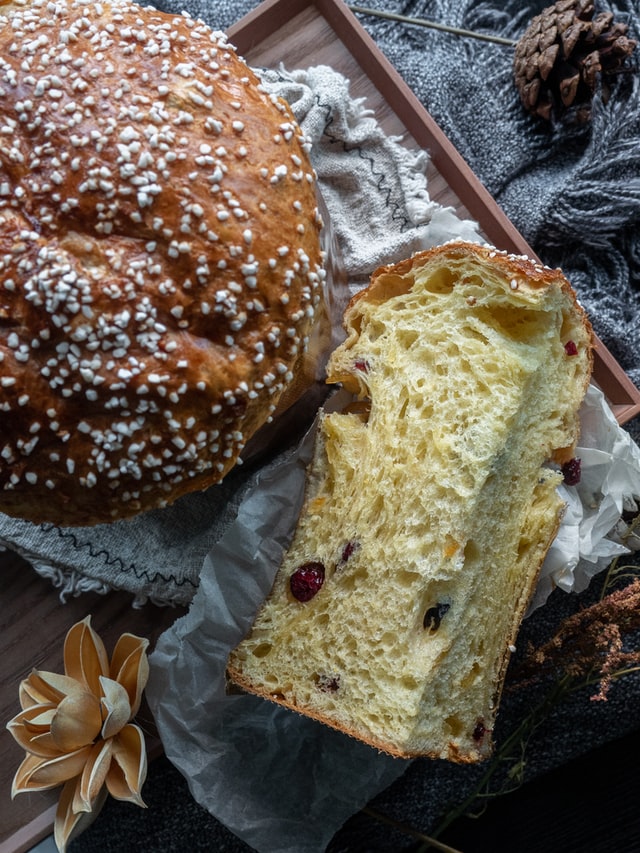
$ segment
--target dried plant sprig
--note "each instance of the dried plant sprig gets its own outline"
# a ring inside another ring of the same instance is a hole
[[[545,648],[545,662],[552,658],[559,664],[549,690],[540,702],[521,720],[519,724],[500,744],[484,773],[465,799],[447,812],[431,835],[437,840],[446,829],[462,816],[479,817],[490,800],[517,790],[525,780],[528,745],[538,728],[545,723],[552,711],[576,690],[598,683],[599,690],[592,699],[606,700],[606,694],[613,680],[640,670],[640,651],[624,653],[621,648],[621,631],[610,631],[605,653],[589,665],[586,659],[563,668],[561,653],[555,658],[556,650],[563,647],[550,642]],[[590,611],[601,617],[605,611],[611,616],[611,603],[613,595],[614,609],[619,603],[624,614],[638,605],[637,597],[640,593],[640,579],[635,579],[632,585],[634,590],[621,589],[603,601],[605,608],[593,605],[599,609],[586,608],[579,616]],[[633,628],[638,620],[634,616],[631,620],[622,619],[626,627]],[[585,626],[585,620],[571,621],[572,628],[579,631],[579,625]],[[425,853],[433,846],[427,842],[420,847],[418,853]],[[524,679],[516,684],[520,688],[531,684],[531,679]],[[596,631],[597,618],[590,632]],[[515,689],[515,685],[510,683],[510,689]]]
[[[377,821],[388,825],[409,836],[422,842],[426,849],[432,849],[440,851],[440,853],[462,853],[462,851],[458,850],[403,823],[395,820],[384,814],[370,807],[365,807],[362,811]]]
[[[600,687],[592,699],[604,700],[612,681],[619,676],[618,672],[626,673],[640,666],[640,650],[623,651],[623,636],[640,628],[640,579],[636,577],[626,586],[606,595],[594,604],[564,619],[556,634],[540,647],[530,648],[524,660],[512,674],[509,685],[511,691],[522,688],[551,675],[565,673],[581,685],[597,683]]]
[[[372,16],[449,33],[457,36],[468,37],[499,44],[514,47],[517,42],[508,38],[474,31],[421,18],[418,18],[357,5],[347,4],[349,9],[355,13]]]
[[[487,763],[485,771],[467,797],[446,813],[439,824],[432,833],[432,837],[436,839],[459,818],[465,816],[480,817],[490,800],[516,790],[522,785],[525,776],[527,747],[536,730],[544,723],[553,709],[564,698],[570,678],[566,677],[554,683],[545,697],[521,720],[519,724],[501,743],[493,758]],[[421,845],[416,853],[423,853],[433,848],[430,841]],[[496,786],[494,780],[499,776],[500,784]]]

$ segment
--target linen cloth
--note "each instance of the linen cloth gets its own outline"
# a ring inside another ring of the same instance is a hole
[[[608,105],[596,101],[591,125],[581,129],[543,125],[522,114],[512,82],[510,49],[362,16],[362,22],[545,263],[562,266],[578,291],[599,335],[637,384],[640,378],[640,356],[638,315],[640,188],[640,131],[639,88],[637,76],[621,79]],[[538,773],[583,749],[631,729],[637,722],[625,713],[627,704],[637,702],[638,684],[631,679],[605,706],[595,706],[582,695],[553,715],[534,741],[530,773]],[[433,762],[415,761],[403,777],[377,798],[375,806],[428,832],[448,801],[454,801],[468,789],[479,771]],[[481,2],[474,0],[415,0],[370,0],[378,8],[514,37],[520,34],[529,18],[547,3]],[[143,820],[137,812],[125,822],[122,810],[114,808],[110,824],[106,815],[72,846],[72,850],[142,849],[157,852],[183,849],[182,820],[154,816],[155,831],[149,822],[139,847],[113,846]],[[335,838],[334,850],[395,851],[401,849],[401,836],[374,823],[351,834],[348,827]],[[227,27],[256,4],[240,0],[187,0],[181,5],[219,27]],[[249,850],[247,845],[229,835],[212,817],[199,811],[189,817],[207,844],[198,849]],[[544,608],[525,623],[522,639],[543,637],[550,629],[550,622],[580,606],[572,596],[554,597],[554,607]],[[526,700],[508,697],[501,711],[501,720],[517,719]],[[629,0],[617,4],[638,33],[638,12]],[[165,767],[159,777],[159,785],[172,775]],[[637,436],[638,424],[629,424],[631,434]]]

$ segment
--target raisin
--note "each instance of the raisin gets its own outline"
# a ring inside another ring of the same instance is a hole
[[[565,347],[565,351],[568,356],[577,356],[578,352],[577,346],[573,340],[566,341]]]
[[[449,609],[451,605],[448,603],[439,603],[434,606],[429,608],[426,612],[423,621],[423,627],[433,633],[434,633],[439,629],[442,619]]]
[[[581,458],[573,458],[563,465],[561,469],[565,484],[569,486],[574,486],[581,482]]]
[[[325,567],[320,561],[310,561],[298,567],[290,577],[290,587],[292,595],[299,601],[304,602],[311,600],[321,588],[324,582],[325,574]]]
[[[338,564],[338,567],[342,567],[361,546],[359,541],[355,540],[349,540],[344,546],[342,552],[341,557]]]
[[[319,690],[326,693],[334,693],[338,691],[340,687],[340,675],[327,675],[321,674],[316,677],[316,685]]]
[[[472,736],[474,741],[479,742],[483,739],[487,731],[483,721],[479,720],[476,725],[473,732]]]

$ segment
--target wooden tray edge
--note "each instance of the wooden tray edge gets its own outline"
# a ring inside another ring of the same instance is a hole
[[[57,805],[54,805],[38,815],[27,824],[5,840],[0,843],[0,853],[26,853],[30,850],[39,842],[52,833]]]

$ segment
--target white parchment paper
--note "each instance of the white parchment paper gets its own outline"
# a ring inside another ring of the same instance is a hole
[[[303,496],[305,467],[312,453],[313,427],[299,448],[261,472],[255,484],[242,503],[235,522],[205,560],[200,587],[188,614],[162,635],[151,658],[151,677],[147,693],[168,758],[183,772],[197,801],[260,853],[321,853],[343,822],[406,770],[408,762],[390,757],[318,723],[253,696],[226,694],[224,672],[229,652],[248,631],[257,610],[270,589],[283,552],[290,540]],[[560,488],[568,506],[564,521],[545,562],[532,608],[542,606],[553,588],[580,591],[616,555],[627,551],[618,538],[622,509],[633,507],[640,492],[640,451],[616,421],[600,390],[590,387],[581,411],[582,433],[577,455],[583,460],[580,485]]]
[[[621,542],[627,528],[621,518],[623,512],[637,509],[636,500],[640,495],[640,451],[627,432],[619,426],[602,392],[591,384],[581,408],[580,417],[581,423],[579,445],[574,455],[581,460],[581,477],[578,486],[560,486],[560,493],[566,504],[563,523],[543,565],[536,592],[530,606],[530,612],[543,604],[556,586],[566,591],[580,592],[586,589],[594,575],[608,566],[614,557],[629,552],[629,545],[635,546],[635,538]]]

